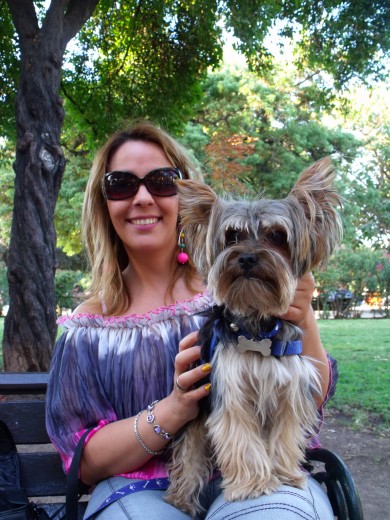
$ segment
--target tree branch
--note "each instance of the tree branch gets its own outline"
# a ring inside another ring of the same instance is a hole
[[[65,16],[64,21],[64,37],[68,43],[71,39],[76,35],[86,22],[92,15],[96,7],[100,0],[70,0]]]
[[[20,38],[21,45],[26,37],[30,37],[38,32],[39,30],[38,22],[34,6],[33,0],[7,0],[8,6],[10,10],[15,28]]]
[[[304,78],[300,81],[294,84],[294,87],[297,88],[301,85],[307,81],[310,81],[321,72],[320,70],[316,70]]]

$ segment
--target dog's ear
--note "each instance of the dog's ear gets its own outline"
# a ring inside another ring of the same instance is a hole
[[[179,201],[179,205],[180,221],[183,226],[192,225],[203,225],[207,226],[212,206],[217,199],[215,192],[207,185],[197,181],[191,180],[180,180],[176,182],[178,191]]]
[[[289,195],[288,198],[297,201],[303,210],[309,227],[310,242],[308,245],[310,248],[311,262],[310,269],[319,266],[325,266],[337,244],[341,241],[342,235],[342,227],[340,217],[336,208],[341,205],[341,198],[336,189],[334,184],[335,174],[335,170],[330,158],[324,158],[303,171]]]
[[[185,234],[185,240],[188,251],[199,273],[206,277],[208,272],[207,261],[206,247],[208,226],[213,205],[219,199],[214,191],[208,186],[200,182],[191,180],[181,180],[177,182],[179,202],[179,223]]]

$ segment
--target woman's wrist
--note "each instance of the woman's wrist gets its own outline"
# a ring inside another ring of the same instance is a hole
[[[317,321],[315,315],[313,308],[310,306],[307,310],[307,311],[302,317],[302,319],[296,324],[305,334],[305,332],[313,329],[314,330],[318,329]]]

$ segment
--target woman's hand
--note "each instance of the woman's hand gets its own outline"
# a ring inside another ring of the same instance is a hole
[[[280,317],[294,323],[301,328],[305,329],[309,321],[311,326],[312,307],[311,305],[313,293],[315,288],[314,278],[311,272],[309,272],[302,276],[298,281],[293,301],[288,310],[289,311]]]
[[[198,339],[198,332],[193,332],[181,340],[179,344],[179,352],[176,357],[175,363],[174,386],[172,393],[167,399],[172,400],[172,410],[175,415],[183,421],[183,425],[187,422],[192,420],[198,415],[199,409],[199,401],[208,395],[211,390],[211,384],[207,384],[199,386],[197,384],[209,374],[212,368],[210,364],[208,363],[193,367],[200,360],[201,352],[201,348],[195,345]]]

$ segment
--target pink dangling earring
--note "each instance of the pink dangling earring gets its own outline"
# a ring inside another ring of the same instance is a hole
[[[183,231],[179,231],[179,238],[178,242],[179,248],[179,254],[177,256],[177,260],[180,264],[184,265],[188,262],[189,258],[188,254],[184,252],[185,244],[184,242],[185,236]]]

